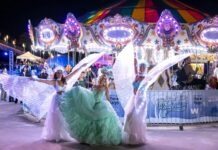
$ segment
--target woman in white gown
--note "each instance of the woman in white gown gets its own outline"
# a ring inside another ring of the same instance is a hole
[[[140,63],[139,67],[139,71],[138,68],[138,66],[136,58],[136,55],[134,59],[135,79],[133,83],[133,94],[129,101],[128,102],[126,107],[125,108],[125,113],[124,132],[123,142],[126,144],[134,145],[137,144],[145,144],[146,142],[146,123],[145,121],[147,109],[146,108],[146,102],[142,102],[144,101],[143,94],[144,90],[138,91],[141,81],[145,79],[145,75],[147,72],[147,67],[145,63]]]
[[[42,134],[42,138],[49,141],[54,141],[59,142],[60,140],[69,141],[75,141],[74,139],[70,137],[69,133],[67,130],[66,123],[64,123],[64,119],[59,109],[59,103],[61,99],[61,97],[65,91],[66,86],[67,82],[79,69],[77,69],[65,77],[63,75],[63,70],[58,70],[55,72],[53,80],[34,79],[32,80],[48,84],[54,86],[56,90],[56,94],[54,95],[52,100],[47,114],[46,117],[45,123]],[[84,66],[87,64],[83,65]]]

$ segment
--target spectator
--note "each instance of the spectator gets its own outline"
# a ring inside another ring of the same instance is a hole
[[[110,89],[111,89],[115,90],[115,86],[114,79],[113,78],[109,78],[109,86],[108,84],[109,88]]]
[[[21,76],[30,77],[31,77],[31,74],[27,68],[28,67],[24,67],[22,71],[21,72]]]
[[[86,87],[88,88],[92,88],[92,85],[93,79],[97,78],[96,77],[95,73],[93,72],[91,68],[88,68],[87,70],[85,79],[86,83]]]
[[[46,68],[43,68],[39,76],[38,77],[43,79],[47,79],[48,78],[48,74],[45,69]]]
[[[85,75],[86,75],[84,71],[80,74],[80,75],[78,79],[74,85],[75,86],[79,86],[86,87],[85,79]]]

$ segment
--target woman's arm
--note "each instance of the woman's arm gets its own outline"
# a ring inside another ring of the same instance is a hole
[[[135,74],[137,75],[138,74],[137,65],[136,52],[134,52],[134,66]]]
[[[67,81],[74,75],[83,67],[87,65],[88,64],[83,64],[81,67],[70,73],[64,78],[66,78],[66,82]]]
[[[54,80],[40,79],[31,78],[31,80],[36,81],[50,85],[55,85],[55,84]]]
[[[105,94],[108,101],[110,101],[109,92],[108,86],[106,86],[105,89]]]

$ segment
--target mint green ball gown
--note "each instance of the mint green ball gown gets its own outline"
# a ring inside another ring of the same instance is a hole
[[[105,91],[103,90],[98,91],[96,90],[92,91],[88,89],[79,86],[75,86],[69,91],[64,94],[61,101],[59,106],[67,124],[71,136],[77,140],[82,143],[86,143],[92,145],[117,145],[121,143],[122,133],[122,126],[119,119],[111,105],[107,100],[104,100]]]

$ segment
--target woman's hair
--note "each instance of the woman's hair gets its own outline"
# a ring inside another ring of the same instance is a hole
[[[61,81],[62,83],[66,84],[66,79],[63,75],[63,72],[58,70],[58,72],[57,70],[54,74],[54,80],[57,80],[58,79],[57,74],[60,73],[62,74]]]
[[[100,76],[98,83],[99,85],[105,78],[106,80],[106,85],[107,83],[107,78],[104,74]]]
[[[140,63],[139,66],[139,67],[143,67],[146,68],[148,66],[144,63]]]

